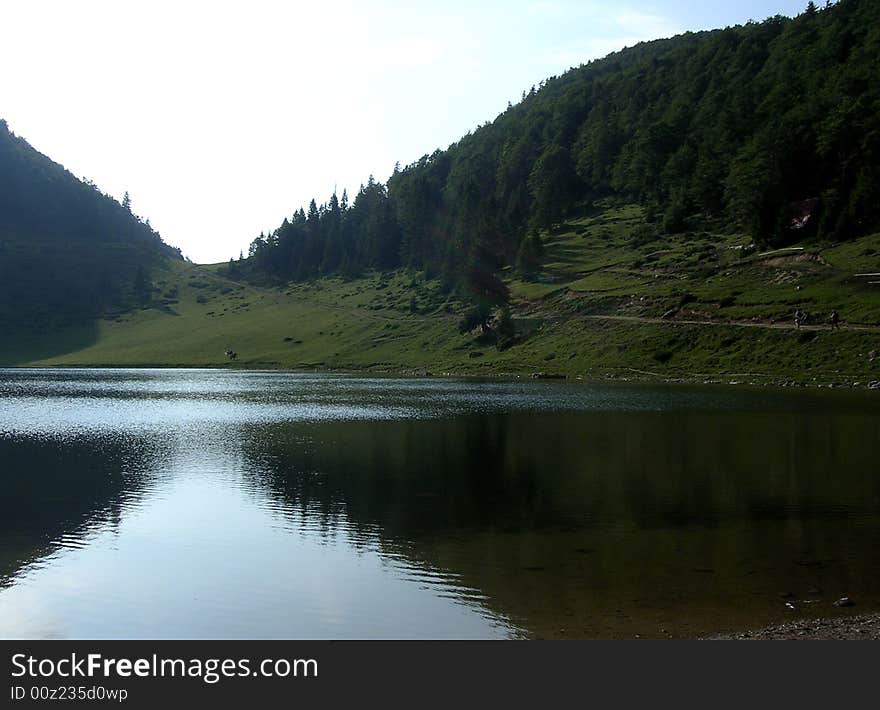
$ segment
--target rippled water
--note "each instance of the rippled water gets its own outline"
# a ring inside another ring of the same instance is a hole
[[[687,635],[758,625],[794,614],[834,613],[831,600],[847,593],[869,608],[880,600],[880,424],[877,395],[740,389],[592,385],[552,382],[492,382],[198,370],[0,370],[0,637],[476,638]]]

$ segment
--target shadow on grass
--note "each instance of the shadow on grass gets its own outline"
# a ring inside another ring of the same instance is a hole
[[[84,349],[96,343],[98,338],[97,321],[86,321],[75,324],[70,324],[53,328],[36,328],[23,326],[15,327],[4,327],[0,332],[0,366],[12,367],[25,366]]]

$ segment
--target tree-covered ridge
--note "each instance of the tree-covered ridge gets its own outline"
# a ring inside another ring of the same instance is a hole
[[[99,315],[107,310],[144,303],[150,299],[149,269],[156,259],[165,256],[180,258],[180,251],[166,245],[148,223],[132,214],[130,204],[123,205],[91,184],[78,179],[64,168],[38,152],[23,139],[14,135],[0,119],[0,324],[50,324]]]
[[[299,211],[272,233],[252,242],[248,269],[283,280],[406,266],[441,275],[451,285],[470,273],[470,284],[504,263],[526,269],[541,254],[538,233],[600,198],[615,196],[647,205],[655,226],[673,232],[695,224],[722,221],[728,226],[749,231],[759,241],[777,243],[809,236],[841,241],[880,227],[880,0],[843,0],[819,10],[812,3],[795,19],[776,17],[757,23],[640,44],[552,78],[523,95],[522,101],[453,145],[394,172],[386,186],[370,179],[349,206],[346,196]]]

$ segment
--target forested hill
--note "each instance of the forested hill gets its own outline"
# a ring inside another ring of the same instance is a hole
[[[179,251],[166,245],[147,223],[133,215],[130,209],[90,184],[83,182],[12,133],[4,121],[0,119],[0,326],[53,325],[105,313],[109,310],[130,307],[150,299],[149,270],[156,260],[165,257],[181,258]]]
[[[283,280],[406,266],[444,275],[448,284],[460,281],[459,274],[476,274],[477,290],[493,287],[479,276],[516,263],[524,269],[541,254],[540,233],[562,219],[588,208],[596,198],[618,197],[648,206],[648,230],[678,232],[709,223],[751,233],[757,241],[776,244],[808,238],[839,242],[879,227],[880,216],[880,0],[842,0],[819,9],[811,3],[797,18],[774,17],[762,22],[642,44],[572,70],[524,93],[522,101],[453,145],[394,172],[386,185],[370,179],[350,202],[347,194],[297,212],[274,232],[253,241],[247,262],[233,268],[264,278]]]

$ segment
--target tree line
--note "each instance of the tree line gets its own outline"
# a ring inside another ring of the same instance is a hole
[[[441,278],[449,287],[465,284],[472,293],[497,291],[497,270],[508,264],[527,272],[541,256],[541,232],[608,196],[642,203],[660,234],[712,223],[746,231],[761,243],[777,244],[811,235],[818,239],[841,241],[880,228],[880,0],[842,0],[819,9],[812,3],[796,18],[773,17],[765,21],[640,44],[550,79],[524,93],[520,102],[449,147],[396,170],[385,185],[371,178],[350,203],[347,194],[299,210],[270,234],[261,234],[250,246],[248,262],[233,267],[257,277],[290,280],[333,274],[353,276],[365,270],[410,267]],[[809,232],[792,229],[794,204],[810,204]]]

